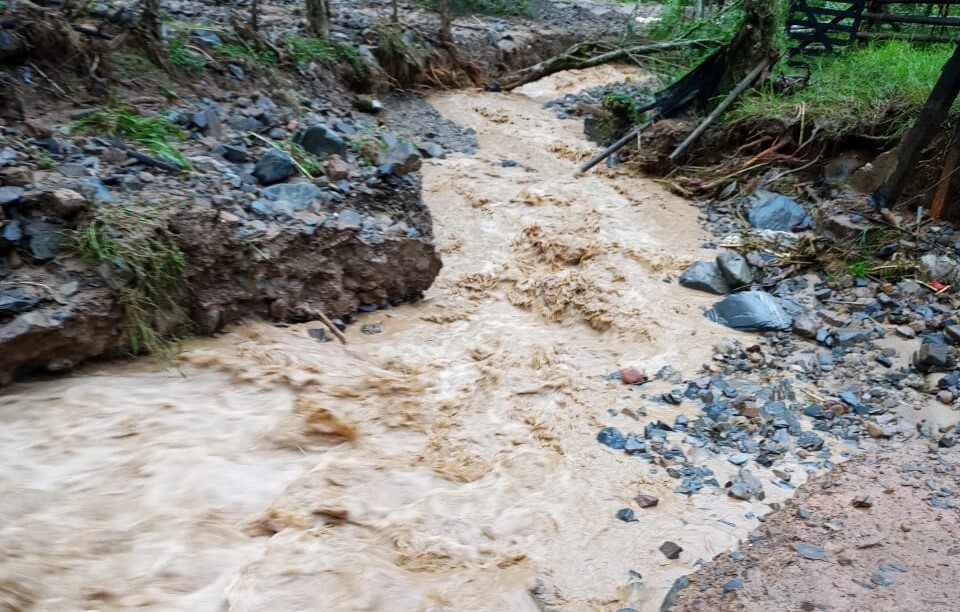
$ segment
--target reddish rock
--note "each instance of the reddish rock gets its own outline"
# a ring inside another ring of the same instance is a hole
[[[624,384],[635,384],[645,382],[649,379],[642,371],[632,366],[630,366],[621,370],[620,375]]]

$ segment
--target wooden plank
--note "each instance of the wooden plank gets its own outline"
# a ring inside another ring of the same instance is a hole
[[[955,27],[960,27],[960,18],[952,17],[929,17],[888,13],[872,13],[868,12],[863,15],[864,18],[879,22],[890,23],[901,23],[942,26]]]

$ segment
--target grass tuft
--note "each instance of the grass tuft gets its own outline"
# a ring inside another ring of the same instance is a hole
[[[96,206],[92,217],[85,226],[69,232],[67,243],[80,258],[94,266],[107,268],[122,311],[125,336],[130,355],[152,353],[168,359],[176,353],[175,338],[189,331],[188,316],[181,304],[184,291],[184,273],[186,261],[168,226],[166,214],[158,207],[139,210],[116,203],[101,202]]]
[[[132,140],[148,150],[160,159],[176,165],[182,169],[189,170],[191,166],[185,157],[171,144],[171,140],[182,141],[186,139],[186,133],[167,119],[161,118],[144,117],[135,113],[129,106],[118,106],[111,109],[99,109],[85,116],[74,127],[72,131]]]
[[[167,41],[167,53],[169,62],[172,66],[192,72],[198,72],[203,71],[206,67],[206,58],[201,54],[194,51],[189,48],[186,37],[182,36],[178,36]]]
[[[275,67],[278,62],[277,56],[272,51],[268,50],[257,49],[245,44],[239,43],[224,43],[214,47],[214,51],[229,61],[269,67]]]

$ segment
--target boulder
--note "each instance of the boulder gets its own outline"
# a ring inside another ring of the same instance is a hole
[[[296,166],[290,155],[280,150],[271,148],[258,160],[253,171],[253,176],[263,185],[272,185],[283,181],[293,176],[298,172]]]
[[[757,202],[751,209],[748,216],[753,228],[787,232],[810,227],[812,221],[802,206],[792,199],[786,196],[770,192],[758,191],[753,197]]]
[[[381,174],[392,174],[400,176],[414,172],[420,169],[422,162],[421,157],[416,147],[408,142],[399,141],[389,146],[380,152],[378,156],[377,162],[382,170],[387,167],[391,168],[389,172],[382,171]]]
[[[301,182],[299,183],[288,183],[273,185],[262,190],[263,196],[268,200],[278,204],[277,208],[281,208],[289,212],[306,210],[317,200],[323,198],[324,191],[312,183]]]
[[[721,271],[720,267],[714,262],[699,261],[693,263],[684,271],[679,280],[679,284],[687,288],[711,293],[719,295],[724,295],[730,291],[730,286]]]
[[[346,141],[338,134],[326,126],[322,125],[317,125],[306,129],[297,135],[296,142],[305,150],[323,160],[331,155],[336,154],[342,157],[346,155],[348,148]]]
[[[738,288],[749,287],[754,281],[753,274],[749,264],[741,254],[732,250],[724,250],[716,257],[716,262],[723,276],[734,289]]]
[[[785,311],[777,298],[765,292],[759,291],[747,291],[727,296],[713,307],[705,312],[705,316],[713,321],[741,331],[765,331],[786,330],[791,327],[792,319]]]

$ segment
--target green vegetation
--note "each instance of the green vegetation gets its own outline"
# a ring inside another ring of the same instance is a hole
[[[237,63],[242,63],[270,67],[275,67],[278,63],[276,54],[269,50],[257,49],[245,44],[239,43],[224,43],[214,47],[214,51],[227,60]]]
[[[727,123],[749,120],[760,116],[782,120],[789,124],[802,120],[807,126],[820,125],[823,137],[867,131],[877,137],[896,138],[907,128],[926,99],[952,49],[950,45],[916,46],[904,41],[890,41],[854,48],[840,55],[810,59],[812,70],[810,84],[791,93],[776,92],[773,80],[765,87],[745,95],[726,118]]]
[[[302,175],[309,179],[312,179],[323,174],[323,165],[317,157],[307,151],[301,145],[289,140],[284,140],[277,143],[278,147],[288,153],[293,159]]]
[[[643,122],[644,113],[639,110],[645,105],[645,100],[641,98],[635,98],[623,92],[610,92],[604,97],[603,106],[618,116],[625,116],[633,124],[639,124]]]
[[[855,278],[866,278],[870,272],[870,262],[864,260],[860,260],[849,264],[848,263],[847,269],[849,274]]]
[[[186,37],[182,36],[178,36],[167,41],[167,54],[170,65],[179,68],[192,72],[199,72],[206,68],[207,60],[203,55],[192,50],[188,46]]]
[[[188,332],[188,318],[180,302],[184,289],[185,256],[177,246],[163,210],[157,209],[136,210],[120,204],[102,202],[97,204],[92,218],[86,226],[69,232],[67,244],[84,260],[93,266],[107,266],[122,311],[125,336],[130,354],[154,353],[166,358],[172,357],[176,344],[170,339]]]
[[[342,62],[349,64],[357,73],[369,72],[369,69],[363,61],[355,47],[344,43],[332,42],[318,38],[294,37],[290,36],[284,39],[292,59],[299,69],[303,69],[311,62],[317,62],[330,66],[334,66]]]
[[[171,144],[171,140],[186,140],[185,132],[165,118],[143,117],[127,106],[120,105],[110,109],[99,109],[85,116],[74,126],[73,131],[126,139],[134,141],[148,150],[161,160],[174,164],[185,170],[190,170],[190,164],[182,154]]]

